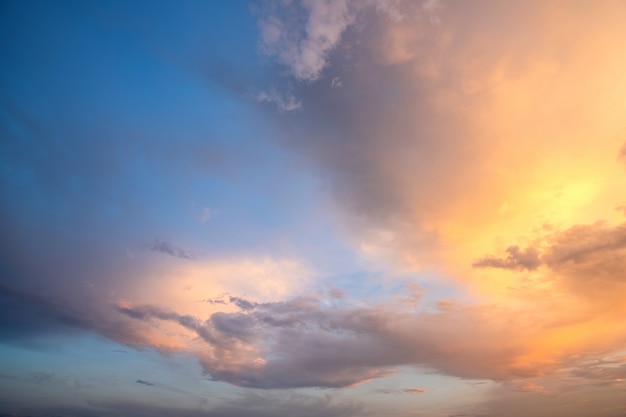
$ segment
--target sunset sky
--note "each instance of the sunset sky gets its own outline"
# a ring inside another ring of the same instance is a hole
[[[0,3],[0,417],[625,417],[626,412],[626,1],[280,0],[202,1],[27,1]]]

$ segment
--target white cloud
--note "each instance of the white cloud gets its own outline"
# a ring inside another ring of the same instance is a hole
[[[301,102],[294,97],[291,93],[282,94],[273,89],[268,92],[264,91],[257,93],[255,97],[256,101],[261,102],[274,103],[279,111],[288,112],[294,111],[298,110],[302,108]]]
[[[334,88],[341,88],[343,85],[341,79],[338,77],[334,77],[331,82],[331,87]]]
[[[300,81],[313,81],[319,78],[323,69],[327,64],[328,55],[338,44],[344,31],[354,21],[355,15],[354,10],[349,0],[304,0],[298,4],[282,9],[282,18],[272,15],[261,18],[258,23],[261,34],[260,46],[263,53],[272,56],[276,56],[279,62],[288,67],[292,75]],[[299,23],[305,21],[303,28]]]

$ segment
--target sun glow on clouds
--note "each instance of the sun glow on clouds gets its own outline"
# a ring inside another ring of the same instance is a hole
[[[218,254],[203,250],[203,242],[215,249],[238,221],[207,207],[192,216],[204,234],[194,237],[199,247],[189,248],[161,239],[150,240],[120,261],[105,256],[128,243],[114,240],[83,246],[94,238],[68,223],[68,234],[50,229],[44,242],[62,242],[72,233],[79,256],[53,247],[47,267],[26,266],[24,249],[11,249],[12,258],[1,258],[18,277],[0,285],[0,301],[19,313],[18,324],[2,319],[1,335],[10,340],[74,329],[91,331],[134,348],[194,356],[214,385],[266,390],[300,389],[317,399],[310,389],[333,388],[333,398],[351,398],[385,414],[392,399],[370,404],[367,396],[398,398],[397,415],[525,415],[519,409],[541,417],[589,415],[590,409],[605,417],[623,416],[619,399],[625,387],[626,302],[625,131],[626,100],[626,7],[623,2],[493,2],[307,0],[262,2],[251,7],[250,29],[258,36],[258,51],[270,64],[259,85],[227,59],[214,75],[227,94],[236,95],[276,133],[274,138],[259,137],[252,125],[249,141],[271,141],[287,149],[299,163],[275,168],[289,178],[297,168],[316,174],[322,183],[312,203],[357,261],[327,262],[323,271],[311,261],[315,245],[293,236],[266,236],[288,244],[251,249],[245,242]],[[206,200],[218,203],[225,196],[245,207],[258,207],[258,201],[229,182],[221,191],[206,183]],[[266,415],[277,415],[262,398],[250,396],[237,403],[221,402],[227,411],[202,406],[200,415],[219,416],[261,404]],[[273,207],[246,220],[246,225],[282,222],[275,214],[293,207],[278,199]],[[361,408],[331,401],[330,395],[323,408],[333,415],[360,415]],[[185,194],[187,180],[173,171],[163,187],[173,183],[178,195],[194,202],[196,196]],[[155,236],[152,230],[138,230],[130,209],[119,219],[139,236]],[[232,170],[246,172],[241,178],[264,178],[262,171],[244,162]],[[6,210],[12,231],[26,226],[20,215]],[[588,409],[567,407],[587,390]],[[167,163],[194,173],[173,151]],[[294,397],[306,417],[312,402]],[[103,204],[117,196],[102,184]],[[37,291],[40,275],[55,283]],[[458,390],[472,400],[446,398]],[[100,172],[83,174],[94,183]],[[85,212],[83,223],[98,223]],[[308,211],[299,221],[308,226]],[[242,77],[236,83],[225,72]],[[153,218],[169,218],[166,210]],[[90,282],[77,290],[75,282]],[[39,250],[47,244],[31,242]]]
[[[182,314],[189,314],[198,317],[206,317],[212,313],[224,309],[230,296],[240,295],[259,302],[270,302],[292,297],[305,291],[312,285],[313,272],[308,266],[297,260],[276,260],[268,258],[240,258],[211,260],[201,259],[190,261],[175,260],[160,266],[159,272],[152,271],[146,278],[137,278],[134,285],[125,290],[133,303],[146,304],[157,300],[160,306],[174,310]],[[147,292],[146,286],[151,287]]]
[[[377,111],[391,118],[373,126],[365,118],[359,132],[373,128],[374,135],[361,138],[363,159],[358,168],[377,172],[387,191],[348,181],[358,199],[368,191],[371,203],[389,211],[384,219],[372,210],[358,220],[361,251],[401,270],[435,265],[467,287],[487,304],[506,303],[511,309],[500,313],[528,320],[518,331],[520,353],[511,363],[512,368],[520,368],[518,375],[538,375],[561,366],[565,359],[588,352],[609,352],[623,341],[624,323],[614,306],[624,303],[623,293],[605,294],[599,299],[577,289],[577,280],[590,280],[623,253],[623,243],[599,245],[587,256],[584,248],[567,247],[595,239],[596,227],[583,227],[604,219],[608,230],[623,223],[620,192],[624,186],[624,167],[618,156],[623,143],[626,59],[618,41],[626,37],[622,19],[623,5],[611,2],[600,5],[520,3],[488,11],[477,7],[468,16],[464,7],[444,4],[440,27],[431,28],[411,22],[382,19],[380,38],[373,40],[379,64],[398,66],[394,74],[405,89],[399,112],[391,115],[382,103]],[[471,267],[489,253],[505,253],[510,246],[512,259],[481,268]],[[583,253],[561,264],[546,259],[560,249]],[[605,284],[623,289],[618,267],[605,275]],[[520,256],[529,246],[535,259],[532,267],[523,267]],[[397,206],[390,209],[377,200],[390,195]],[[375,136],[390,138],[388,147],[379,147]],[[598,257],[584,273],[580,270],[592,255]],[[386,76],[383,69],[371,69],[374,78]],[[355,74],[354,84],[359,85],[361,74]]]

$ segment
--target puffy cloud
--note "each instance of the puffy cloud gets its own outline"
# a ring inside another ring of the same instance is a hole
[[[305,0],[301,2],[296,2],[281,10],[285,15],[281,17],[270,15],[261,17],[258,24],[261,34],[261,51],[266,54],[276,56],[279,62],[287,66],[296,79],[304,81],[313,81],[319,78],[323,69],[327,64],[327,56],[339,42],[344,31],[355,19],[354,10],[349,0],[325,0],[317,1]],[[306,22],[303,28],[299,25],[301,18]],[[274,7],[272,12],[278,11]]]
[[[331,53],[337,48],[351,26],[358,26],[359,19],[374,10],[380,15],[397,24],[406,17],[417,18],[423,11],[434,22],[438,21],[437,12],[440,2],[430,0],[419,3],[393,0],[371,0],[367,1],[341,0],[301,0],[293,2],[273,2],[266,6],[259,17],[258,24],[260,35],[259,47],[263,54],[276,57],[277,61],[288,68],[290,73],[297,81],[312,82],[322,77],[324,69],[329,66]],[[333,81],[331,85],[335,87],[342,84]],[[410,24],[415,23],[414,19],[409,19]]]
[[[215,379],[243,386],[262,388],[309,387],[344,387],[387,376],[394,372],[394,367],[405,365],[420,365],[447,374],[470,378],[508,379],[540,374],[550,367],[544,363],[524,363],[520,361],[526,353],[528,338],[538,336],[539,328],[526,329],[518,325],[511,325],[516,312],[491,307],[469,308],[451,304],[435,312],[413,312],[399,311],[390,305],[367,308],[326,307],[316,298],[298,298],[282,302],[254,303],[231,296],[231,301],[242,309],[233,313],[215,312],[206,320],[150,306],[119,305],[121,312],[150,326],[156,320],[172,321],[192,331],[206,343],[191,348],[209,374]]]
[[[350,51],[328,59],[328,83],[337,76],[343,82],[340,90],[304,83],[294,85],[294,92],[306,110],[296,117],[276,120],[289,131],[283,143],[302,153],[327,180],[334,195],[344,210],[344,219],[359,244],[371,254],[392,255],[396,264],[403,262],[413,266],[442,265],[451,274],[474,274],[456,266],[472,264],[496,242],[540,227],[546,223],[573,224],[593,221],[604,215],[601,208],[614,203],[623,169],[615,161],[615,153],[624,141],[614,135],[623,128],[617,89],[623,86],[626,60],[611,39],[625,35],[617,3],[608,3],[599,8],[570,3],[551,5],[535,2],[505,5],[483,2],[472,5],[441,3],[437,9],[439,25],[418,14],[405,12],[399,21],[366,6],[358,11],[365,22],[342,36]],[[535,254],[518,252],[505,262],[509,267],[536,268]],[[563,121],[577,119],[576,127]],[[408,7],[409,2],[399,2],[400,7]]]

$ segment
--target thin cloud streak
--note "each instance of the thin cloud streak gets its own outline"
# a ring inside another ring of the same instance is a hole
[[[160,252],[174,257],[186,259],[196,259],[196,256],[191,252],[177,246],[170,242],[155,238],[154,241],[145,244],[145,248],[152,251],[156,252]]]

